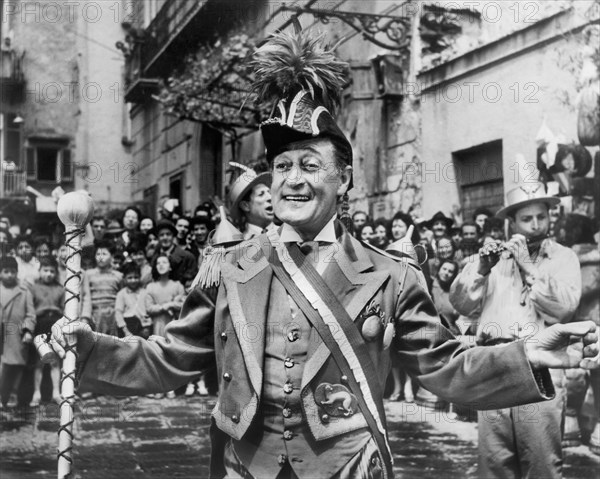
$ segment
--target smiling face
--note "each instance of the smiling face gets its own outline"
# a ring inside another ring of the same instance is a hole
[[[160,276],[168,274],[171,270],[171,266],[168,257],[164,256],[159,256],[156,260],[156,270]]]
[[[393,239],[396,240],[403,238],[406,234],[408,228],[406,224],[403,220],[399,219],[394,219],[392,225],[391,230]]]
[[[369,242],[370,241],[372,237],[374,232],[372,227],[370,226],[366,226],[362,229],[361,233],[361,237],[360,239],[365,242]]]
[[[437,254],[439,258],[444,259],[448,259],[454,256],[454,248],[450,239],[448,238],[440,238],[437,244]]]
[[[433,223],[432,228],[434,235],[436,237],[444,236],[447,232],[447,225],[445,221],[441,220],[437,220]]]
[[[337,197],[346,192],[350,181],[352,168],[348,165],[341,170],[336,164],[333,146],[327,139],[316,142],[311,140],[298,143],[299,148],[284,152],[275,157],[273,164],[273,180],[271,191],[275,215],[283,222],[288,224],[294,228],[304,240],[312,240],[335,214],[337,210]]]
[[[248,201],[240,201],[240,208],[244,213],[248,222],[249,223],[263,228],[269,225],[273,220],[273,208],[270,188],[266,185],[262,184],[257,184],[252,189]]]

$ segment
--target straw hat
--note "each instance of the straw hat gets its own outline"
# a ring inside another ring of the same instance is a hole
[[[230,162],[229,165],[241,170],[242,174],[231,184],[229,193],[230,209],[231,214],[236,220],[240,217],[242,213],[239,208],[239,203],[243,200],[247,193],[251,191],[254,186],[259,184],[263,184],[270,187],[272,180],[272,176],[270,172],[266,172],[258,174],[252,169],[244,165],[234,162]]]
[[[499,210],[496,216],[503,219],[524,207],[534,203],[546,203],[550,209],[560,203],[560,199],[556,197],[547,195],[545,185],[541,182],[531,182],[519,186],[509,191],[506,196],[506,206]]]

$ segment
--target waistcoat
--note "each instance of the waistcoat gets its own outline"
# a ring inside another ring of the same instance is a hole
[[[316,333],[311,334],[311,327],[306,317],[287,293],[279,281],[274,277],[271,284],[266,330],[262,397],[259,414],[242,439],[232,443],[235,453],[243,465],[253,477],[262,479],[275,478],[287,461],[300,479],[307,478],[330,477],[347,463],[364,445],[370,437],[368,430],[364,429],[322,441],[315,441],[308,427],[302,405],[300,388],[306,360]],[[312,394],[308,387],[305,393]]]

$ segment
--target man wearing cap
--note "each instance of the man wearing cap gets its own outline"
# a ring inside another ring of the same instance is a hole
[[[173,279],[180,281],[186,288],[190,286],[198,270],[197,261],[193,254],[185,250],[180,246],[176,244],[175,239],[178,232],[174,224],[170,220],[162,219],[158,221],[154,230],[159,242],[159,248],[154,255],[153,262],[160,255],[167,255],[170,259],[173,272]]]
[[[468,262],[451,287],[450,301],[460,313],[467,316],[479,314],[480,318],[477,331],[478,343],[484,345],[504,344],[527,338],[553,324],[570,322],[578,305],[581,294],[581,276],[578,258],[573,251],[558,244],[548,237],[549,219],[548,209],[560,202],[559,198],[547,196],[543,183],[525,183],[507,193],[507,205],[497,213],[497,217],[509,220],[513,234],[502,249],[497,242],[490,242],[483,247],[473,261]],[[560,478],[562,469],[561,426],[564,416],[565,398],[563,371],[552,370],[557,398],[544,403],[485,412],[479,412],[479,468],[482,477],[531,477]]]
[[[258,174],[252,169],[244,165],[238,163],[230,162],[230,165],[242,170],[242,174],[237,178],[231,186],[229,197],[231,206],[230,210],[233,217],[242,231],[244,239],[249,239],[259,235],[273,222],[273,211],[270,187],[272,178],[270,172],[265,172]]]
[[[396,349],[403,364],[426,388],[454,402],[476,402],[482,409],[497,403],[505,406],[548,399],[555,393],[546,366],[564,367],[575,363],[590,367],[597,352],[595,326],[590,322],[575,324],[563,330],[552,328],[539,335],[539,342],[517,342],[504,347],[467,349],[443,327],[420,277],[418,265],[406,254],[395,257],[366,246],[351,236],[336,218],[338,202],[343,201],[352,181],[352,148],[330,113],[338,101],[347,69],[319,39],[300,33],[297,38],[278,33],[257,52],[256,77],[273,84],[272,76],[288,71],[284,89],[261,88],[263,102],[278,96],[274,116],[261,125],[273,178],[271,189],[274,212],[284,225],[228,249],[220,271],[220,284],[210,289],[196,288],[188,295],[179,320],[168,324],[165,338],[130,341],[111,341],[79,325],[65,326],[78,337],[81,389],[102,390],[108,394],[136,394],[173,389],[195,377],[215,360],[219,377],[219,396],[212,414],[211,443],[211,478],[393,478],[392,459],[383,406],[383,389],[390,366],[389,349]],[[563,343],[572,333],[584,338],[579,354],[569,360]],[[53,346],[62,356],[63,330],[56,326]],[[500,378],[495,367],[512,372]],[[310,84],[316,77],[328,80]],[[290,71],[281,67],[290,61]]]

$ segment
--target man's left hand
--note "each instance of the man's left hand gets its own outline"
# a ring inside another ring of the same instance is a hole
[[[526,238],[524,235],[518,234],[514,234],[504,245],[506,249],[510,252],[522,271],[529,273],[534,267],[528,248]]]
[[[565,324],[555,324],[529,338],[525,342],[526,354],[533,368],[576,368],[595,369],[600,367],[598,329],[593,321],[584,321]]]

